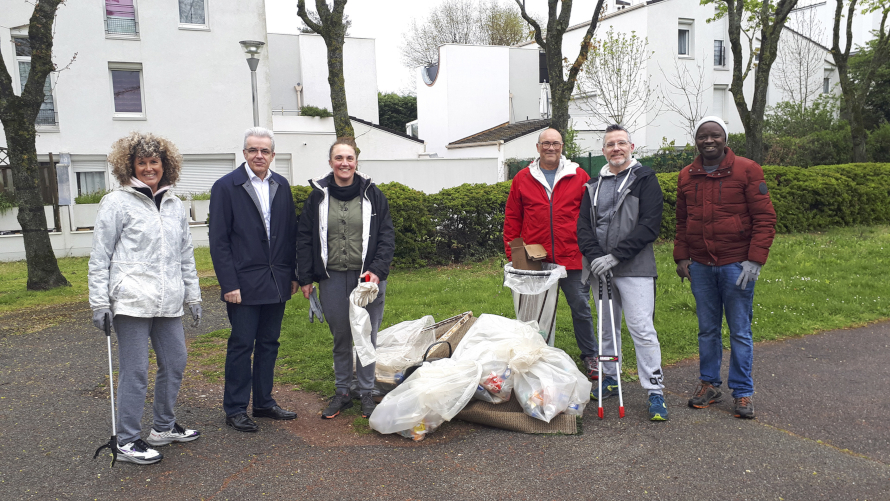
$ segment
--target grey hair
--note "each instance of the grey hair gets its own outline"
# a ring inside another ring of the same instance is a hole
[[[617,124],[611,124],[606,127],[604,136],[610,132],[618,131],[622,131],[626,132],[628,138],[628,142],[633,143],[631,135],[627,128],[621,125]]]
[[[271,141],[271,149],[274,154],[275,148],[275,144],[274,135],[272,131],[268,129],[261,127],[253,127],[246,130],[244,134],[244,138],[243,149],[247,150],[247,138],[252,137],[269,138]]]
[[[553,130],[557,132],[560,136],[560,140],[562,141],[563,139],[562,135],[557,129],[550,127],[548,127],[539,133],[538,140],[539,144],[540,143],[542,135],[549,130]]]

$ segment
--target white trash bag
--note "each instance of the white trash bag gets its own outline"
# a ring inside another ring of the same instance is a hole
[[[512,263],[507,263],[504,268],[504,280],[503,285],[511,289],[512,293],[516,318],[521,321],[537,321],[542,335],[549,346],[554,346],[557,303],[559,294],[558,287],[558,281],[567,276],[565,267],[551,263],[542,263],[542,271],[522,270],[512,268]]]
[[[435,324],[434,316],[428,315],[416,320],[405,321],[378,332],[376,349],[377,353],[376,374],[378,378],[395,378],[396,373],[402,373],[408,367],[420,362],[426,349],[435,342],[435,330],[426,328]]]
[[[449,421],[464,408],[474,394],[482,373],[482,365],[475,361],[458,361],[450,358],[425,363],[398,387],[386,395],[376,408],[369,419],[369,426],[382,434],[398,433],[416,441],[424,439],[426,435],[434,431],[445,421]]]
[[[377,357],[376,350],[371,340],[371,325],[369,315],[365,307],[376,299],[378,292],[377,284],[370,282],[361,282],[349,295],[349,317],[355,352],[364,367],[376,362]]]

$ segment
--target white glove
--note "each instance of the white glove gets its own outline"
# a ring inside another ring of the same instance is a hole
[[[594,275],[603,276],[616,265],[620,262],[611,253],[596,259],[591,264],[591,271]]]
[[[761,264],[751,261],[745,261],[741,263],[742,270],[736,282],[736,284],[740,289],[745,290],[747,286],[748,282],[756,282],[759,276],[762,266]]]

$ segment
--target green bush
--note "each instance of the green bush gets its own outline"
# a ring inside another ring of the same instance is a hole
[[[384,127],[404,133],[406,128],[406,124],[417,119],[417,100],[416,96],[406,95],[399,95],[395,93],[378,93],[379,124]]]
[[[727,146],[731,148],[735,155],[739,156],[746,157],[746,135],[743,133],[731,133],[728,135]]]
[[[867,146],[868,157],[874,162],[890,162],[890,123],[883,123],[880,127],[868,133]]]
[[[381,191],[386,197],[388,201],[395,231],[395,250],[394,265],[401,267],[417,267],[429,265],[435,257],[435,245],[434,240],[436,229],[430,216],[426,193],[408,187],[399,183],[394,182],[377,185]]]
[[[440,260],[457,263],[465,261],[482,259],[503,253],[503,226],[505,206],[511,183],[508,181],[490,185],[484,184],[464,184],[457,187],[445,189],[436,194],[429,196],[430,214],[437,230],[435,242],[437,254]]]
[[[327,108],[308,105],[304,105],[300,110],[300,116],[325,117],[331,117],[334,115]]]
[[[17,203],[13,194],[9,192],[5,191],[0,191],[0,214],[3,214],[15,207],[17,207]]]
[[[74,200],[76,204],[97,204],[101,201],[102,197],[109,193],[113,190],[107,190],[101,189],[94,192],[82,194],[78,196]]]
[[[291,187],[295,208],[296,215],[298,220],[303,210],[304,205],[312,190],[312,187],[306,186],[292,185]]]
[[[765,149],[766,153],[764,163],[770,165],[797,166],[806,168],[815,165],[845,164],[851,161],[851,151],[850,128],[844,121],[830,129],[817,131],[803,137],[792,137],[788,136],[771,138],[769,147]]]
[[[210,200],[211,195],[210,191],[206,191],[204,192],[190,193],[189,195],[192,201],[193,200]]]

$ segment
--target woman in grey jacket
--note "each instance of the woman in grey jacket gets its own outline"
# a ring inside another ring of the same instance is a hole
[[[134,132],[114,143],[108,160],[121,187],[102,197],[94,228],[93,243],[89,264],[89,296],[94,326],[104,331],[107,322],[112,322],[117,336],[119,353],[117,460],[143,464],[156,463],[164,457],[140,438],[148,375],[148,343],[150,339],[157,357],[158,370],[155,382],[153,427],[146,441],[155,446],[194,440],[200,436],[199,431],[184,428],[176,423],[173,408],[176,401],[187,359],[182,323],[183,303],[187,303],[196,327],[201,321],[201,298],[190,233],[181,201],[169,190],[179,177],[182,156],[171,142],[151,134]]]

